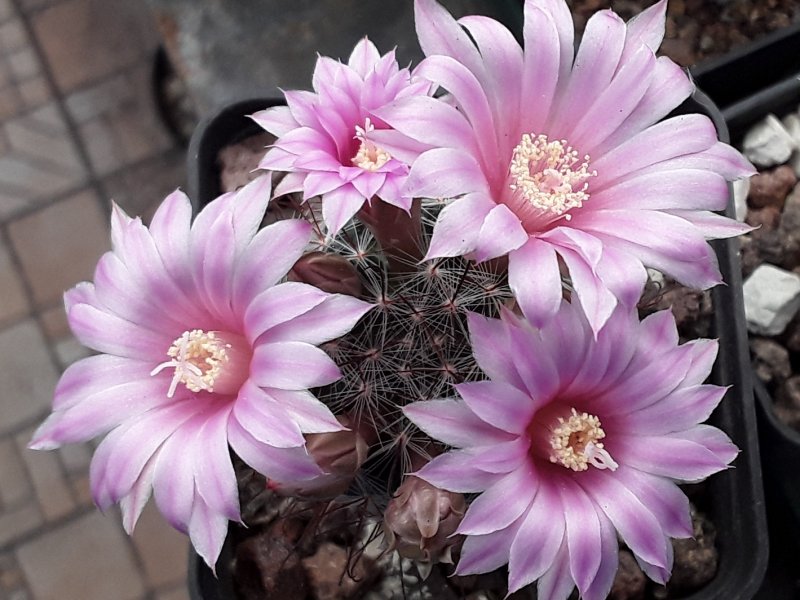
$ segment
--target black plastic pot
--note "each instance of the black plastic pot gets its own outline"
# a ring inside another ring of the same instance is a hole
[[[725,431],[741,449],[734,468],[713,476],[708,483],[709,496],[708,509],[716,526],[720,562],[715,579],[706,587],[689,597],[693,600],[742,600],[754,597],[762,582],[767,565],[769,549],[749,357],[743,307],[741,274],[737,240],[721,240],[713,242],[726,285],[717,286],[712,292],[714,307],[714,334],[720,340],[720,352],[712,377],[713,383],[732,387],[710,421]],[[202,123],[191,140],[188,167],[190,196],[202,207],[219,193],[219,172],[215,158],[221,149],[260,131],[259,127],[243,116],[275,104],[276,100],[252,99],[233,104]],[[229,573],[219,572],[217,580],[202,561],[193,555],[189,564],[189,585],[192,600],[228,600],[234,597]],[[705,94],[697,92],[679,110],[683,112],[700,112],[712,117],[722,141],[728,140],[728,130],[720,113]],[[732,202],[727,211],[732,216]]]
[[[748,127],[770,112],[780,114],[797,107],[800,89],[800,23],[777,31],[754,43],[740,47],[720,58],[705,62],[690,70],[698,85],[718,106],[730,130],[731,140],[735,143],[741,139]]]

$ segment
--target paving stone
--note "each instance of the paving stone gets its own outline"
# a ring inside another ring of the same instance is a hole
[[[45,348],[45,342],[35,323],[31,318],[0,332],[0,435],[18,430],[20,426],[46,413],[49,409],[58,374]]]
[[[12,439],[4,439],[0,444],[0,500],[5,509],[16,508],[31,498],[33,489],[25,467],[16,445]]]
[[[133,533],[132,538],[138,554],[143,565],[147,580],[150,586],[155,587],[168,586],[185,581],[187,560],[189,544],[188,538],[168,525],[157,509],[155,503],[151,501],[144,509]]]
[[[92,190],[85,190],[9,224],[9,236],[20,260],[37,305],[44,306],[61,300],[64,291],[80,281],[91,279],[98,259],[110,246],[107,221]]]
[[[12,320],[20,317],[28,312],[28,307],[27,300],[22,283],[15,267],[10,258],[7,247],[0,240],[0,323],[6,323]]]
[[[78,505],[84,507],[95,506],[91,492],[90,477],[87,473],[73,479],[71,482],[72,491]]]
[[[92,456],[92,449],[89,445],[85,444],[69,444],[62,447],[58,450],[62,462],[68,474],[83,474],[87,472],[89,467]]]
[[[39,76],[26,80],[19,84],[18,89],[20,96],[27,107],[34,107],[46,103],[51,97],[51,91],[48,83],[44,76]]]
[[[90,355],[92,352],[78,341],[78,340],[71,336],[58,341],[55,345],[54,348],[62,368],[66,369],[70,365],[75,362]]]
[[[55,5],[34,15],[32,21],[35,34],[41,45],[59,87],[64,92],[69,92],[84,84],[97,80],[128,66],[152,52],[158,43],[158,38],[152,18],[145,3],[125,0],[69,0]]]
[[[28,79],[33,77],[40,72],[40,67],[39,62],[32,48],[28,47],[19,50],[6,58],[17,81]]]
[[[79,133],[87,150],[94,171],[103,177],[120,169],[162,153],[172,146],[172,142],[158,116],[151,91],[150,76],[151,66],[149,61],[134,66],[124,74],[124,78],[105,81],[92,88],[75,93],[67,98],[67,107],[79,123]]]
[[[62,600],[66,599],[95,600],[140,600],[145,590],[133,559],[128,540],[112,516],[104,516],[98,512],[91,512],[19,546],[16,555],[36,600]]]
[[[22,104],[21,98],[17,90],[13,87],[10,86],[0,90],[0,119],[4,119],[14,114],[18,111]]]
[[[7,552],[0,556],[0,590],[10,592],[25,585],[24,577],[12,552]]]
[[[29,202],[19,197],[11,196],[4,194],[0,190],[0,222],[8,220],[29,207]]]
[[[14,15],[14,9],[12,5],[11,0],[0,0],[0,22],[4,21],[10,18]]]
[[[40,313],[39,320],[42,327],[47,337],[52,340],[58,340],[70,334],[70,331],[63,303],[59,304],[51,308],[45,310]]]
[[[20,539],[42,525],[43,519],[35,503],[29,503],[13,510],[3,512],[0,516],[0,545],[5,545]]]
[[[54,520],[65,516],[72,512],[77,506],[71,492],[70,487],[61,468],[56,451],[37,451],[26,449],[34,430],[24,432],[17,436],[17,443],[31,478],[42,513],[47,520]]]
[[[7,21],[0,25],[0,50],[7,52],[22,48],[28,44],[28,38],[21,20],[22,19],[16,18]],[[3,8],[0,8],[1,13]]]
[[[184,586],[171,589],[171,590],[162,591],[158,592],[155,596],[156,600],[190,600],[188,592],[185,585]]]
[[[125,212],[133,216],[141,216],[146,223],[163,199],[178,187],[185,187],[185,153],[179,149],[173,149],[135,167],[126,169],[103,180],[103,186],[113,201],[120,205]]]
[[[87,177],[74,142],[71,138],[68,130],[55,105],[51,102],[15,118],[5,120],[0,128],[7,147],[0,155],[0,189],[29,202],[44,200],[78,187]],[[17,96],[15,102],[18,107],[22,101],[16,88],[10,88]],[[2,97],[0,93],[0,120],[2,120]]]

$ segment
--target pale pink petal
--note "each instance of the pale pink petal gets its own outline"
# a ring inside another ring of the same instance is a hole
[[[288,448],[276,448],[260,442],[244,429],[235,418],[228,421],[228,437],[231,447],[238,456],[257,471],[269,478],[278,481],[303,481],[310,480],[323,474],[319,467],[302,447]]]
[[[601,562],[595,579],[583,593],[584,600],[605,600],[610,593],[618,568],[619,559],[618,542],[616,532],[612,524],[599,507],[595,506],[595,510],[601,527]]]
[[[273,387],[291,390],[301,390],[329,384],[341,377],[340,369],[325,352],[318,348],[307,343],[286,341],[275,343],[262,343],[255,347],[250,367],[252,381],[262,387]]]
[[[753,231],[754,227],[730,218],[714,213],[708,211],[686,210],[669,210],[668,213],[686,220],[690,222],[698,228],[706,239],[721,239],[735,237]]]
[[[552,566],[546,573],[544,573],[537,583],[537,599],[546,600],[567,600],[574,588],[575,584],[572,578],[569,567],[569,554],[567,541],[565,537],[561,543]]]
[[[328,407],[320,401],[312,394],[305,390],[284,390],[276,388],[267,388],[262,390],[277,403],[290,417],[303,433],[322,433],[340,431],[345,429],[334,416]]]
[[[526,388],[515,367],[512,353],[505,340],[506,334],[505,327],[500,321],[487,318],[475,313],[468,313],[467,317],[473,354],[480,368],[493,380],[506,382],[521,390]]]
[[[487,215],[496,205],[490,198],[483,194],[477,193],[469,193],[451,202],[442,209],[438,216],[425,260],[429,260],[440,257],[464,255],[475,249],[481,228]]]
[[[627,24],[627,31],[622,61],[630,58],[632,54],[636,52],[641,45],[647,46],[652,52],[656,52],[662,43],[665,33],[667,0],[660,0],[629,20]]]
[[[267,289],[253,299],[249,304],[244,316],[244,324],[249,337],[249,341],[253,342],[270,329],[287,322],[292,323],[296,318],[322,303],[328,297],[326,293],[313,286],[298,282],[285,282]]]
[[[262,128],[276,136],[281,136],[298,127],[298,123],[293,116],[288,107],[283,106],[279,106],[266,109],[248,116]]]
[[[487,489],[500,479],[501,474],[475,468],[475,458],[473,454],[462,451],[451,451],[434,458],[418,471],[413,474],[436,486],[450,491],[466,493],[481,492]]]
[[[521,116],[520,128],[521,132],[531,132],[542,131],[553,101],[557,87],[561,62],[559,36],[555,21],[549,12],[543,10],[533,2],[524,2],[524,27],[523,34],[525,41],[524,65],[522,74],[520,107],[526,107]],[[572,58],[572,46],[568,48],[570,67]],[[570,34],[572,28],[570,22]]]
[[[474,445],[476,439],[485,444],[497,443],[514,439],[513,435],[492,426],[481,419],[470,410],[466,403],[460,400],[443,399],[416,402],[403,407],[403,413],[415,424],[433,438],[455,447],[466,447]]]
[[[534,476],[532,463],[528,462],[505,476],[472,501],[462,521],[457,529],[457,533],[467,535],[483,535],[507,528],[517,520],[528,508],[537,492],[538,482]]]
[[[608,137],[595,151],[599,157],[662,119],[693,93],[694,86],[684,70],[667,57],[663,56],[657,58],[650,86],[636,108],[617,130]]]
[[[326,298],[301,315],[274,327],[267,331],[262,340],[266,342],[295,341],[318,345],[339,337],[349,332],[356,324],[362,316],[375,306],[347,295],[337,294],[326,294]]]
[[[406,185],[406,194],[413,197],[419,197],[449,199],[459,195],[475,192],[480,193],[486,197],[489,193],[489,188],[480,166],[473,156],[460,149],[442,148],[437,148],[424,153],[414,162],[409,173]]]
[[[642,435],[623,435],[617,432],[612,443],[607,444],[609,451],[614,453],[615,459],[639,470],[676,480],[689,482],[698,481],[727,468],[728,462],[714,453],[703,445],[694,441],[670,436]]]
[[[623,465],[616,473],[621,482],[639,498],[650,509],[660,522],[666,534],[671,537],[686,538],[693,536],[693,530],[689,500],[677,484],[667,479],[651,475]]]
[[[152,484],[155,460],[151,458],[143,469],[136,483],[129,494],[120,499],[119,503],[122,519],[123,527],[127,534],[131,535],[140,516],[144,508],[152,494]]]
[[[429,56],[419,66],[416,71],[418,76],[430,79],[446,89],[454,98],[473,128],[475,137],[479,142],[479,151],[483,164],[491,170],[487,173],[495,173],[495,167],[505,162],[500,153],[494,120],[486,94],[475,75],[461,63],[447,56]]]
[[[700,385],[677,390],[662,400],[642,409],[620,417],[620,426],[629,431],[635,431],[640,434],[651,435],[658,435],[682,431],[708,419],[713,410],[717,407],[729,388],[709,385]]]
[[[511,433],[520,434],[524,431],[533,415],[536,406],[529,396],[517,388],[502,382],[480,381],[458,384],[454,386],[457,391],[470,409],[481,419],[495,427]]]
[[[582,473],[582,477],[576,480],[603,511],[613,524],[622,539],[635,554],[653,565],[665,566],[667,562],[667,545],[661,526],[651,511],[634,494],[615,478],[612,472],[590,469]]]
[[[520,115],[521,86],[523,70],[523,52],[515,38],[505,26],[493,19],[478,15],[471,15],[459,19],[458,23],[466,29],[477,45],[485,67],[485,77],[479,77],[482,87],[486,89],[498,135],[499,151],[503,156],[509,156],[515,144],[519,127]]]
[[[467,34],[457,23],[444,7],[434,0],[415,0],[414,7],[416,30],[420,45],[426,56],[439,55],[449,56],[463,64],[474,73],[481,73],[484,68],[479,52]]]
[[[262,443],[276,448],[288,448],[304,446],[305,440],[298,426],[282,408],[279,404],[252,382],[248,381],[241,388],[233,408],[231,415],[253,438]]]
[[[358,192],[352,185],[345,185],[324,195],[322,204],[323,218],[328,228],[328,234],[332,236],[336,234],[355,214],[363,205],[366,199],[363,195]]]
[[[569,479],[564,478],[561,490],[561,499],[563,507],[566,527],[565,534],[569,557],[569,571],[581,594],[585,596],[586,591],[594,580],[600,567],[602,546],[600,522],[595,511],[594,504],[578,485]]]
[[[541,481],[538,491],[521,524],[511,544],[509,566],[509,591],[515,591],[531,583],[540,577],[552,567],[565,534],[564,508],[553,480],[549,478]]]
[[[291,268],[305,250],[311,235],[311,226],[307,221],[292,219],[277,222],[262,229],[253,239],[251,244],[237,263],[233,283],[233,305],[237,313],[242,314],[258,293],[276,284]],[[269,257],[269,261],[262,258]]]
[[[376,64],[380,59],[380,54],[374,44],[365,36],[354,48],[348,60],[348,66],[356,72],[361,78],[365,78],[374,68]]]
[[[227,431],[231,410],[230,406],[211,413],[197,433],[194,442],[195,451],[200,459],[194,461],[194,475],[196,492],[209,508],[215,513],[233,521],[241,521],[237,482],[228,447]]]
[[[620,177],[651,165],[676,157],[706,150],[716,143],[717,137],[713,123],[705,115],[692,114],[672,117],[634,135],[614,148],[607,151],[597,158],[592,160],[592,168],[597,171],[597,177],[590,180],[590,193],[607,185]]]
[[[509,253],[509,267],[508,272],[509,284],[523,313],[535,326],[540,327],[557,313],[562,297],[562,285],[557,256],[551,243],[532,238],[524,245]]]
[[[515,523],[504,529],[485,535],[467,536],[463,544],[460,559],[456,569],[456,574],[461,575],[479,574],[494,571],[508,562],[509,558],[510,548],[520,524],[525,517],[521,517]]]
[[[499,204],[492,209],[486,216],[478,236],[475,249],[472,256],[476,262],[481,262],[502,256],[517,249],[528,241],[529,237],[518,217],[505,205]]]
[[[636,172],[629,177],[620,179],[598,191],[592,193],[590,209],[618,209],[623,207],[627,209],[652,209],[687,210],[688,215],[704,210],[722,210],[727,206],[729,195],[727,183],[723,177],[711,171],[694,169],[683,169],[679,170],[652,170]]]
[[[194,550],[206,563],[215,572],[215,563],[222,549],[228,530],[228,519],[223,515],[217,513],[208,506],[202,497],[196,496],[189,524],[188,533],[191,539]]]
[[[617,69],[621,55],[625,37],[625,23],[614,13],[607,10],[594,13],[589,19],[568,80],[558,97],[558,101],[548,127],[554,136],[560,136],[566,133],[569,123],[573,121],[577,115],[583,115],[589,107],[591,102],[601,94],[608,86]]]

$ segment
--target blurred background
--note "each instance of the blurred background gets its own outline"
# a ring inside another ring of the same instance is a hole
[[[109,248],[108,221],[111,198],[130,214],[148,219],[160,199],[186,181],[185,144],[195,124],[225,102],[244,97],[275,97],[279,87],[308,87],[316,52],[345,58],[360,36],[368,31],[383,52],[396,45],[402,64],[420,56],[413,38],[411,1],[297,0],[0,0],[0,600],[185,600],[187,540],[167,526],[152,505],[147,507],[131,539],[124,533],[116,510],[104,516],[92,506],[87,479],[92,445],[72,446],[56,452],[34,452],[24,449],[34,428],[48,414],[54,385],[64,368],[87,353],[70,335],[61,303],[62,292],[80,280],[91,279],[96,260]],[[790,0],[672,0],[665,52],[688,66],[797,20],[798,3]],[[491,13],[519,29],[521,13],[517,0],[454,0],[445,3],[457,14]],[[572,4],[579,27],[595,9],[612,6],[627,19],[652,1],[575,0]]]

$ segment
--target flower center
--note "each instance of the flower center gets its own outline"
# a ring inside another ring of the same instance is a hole
[[[392,158],[390,154],[384,150],[378,147],[375,143],[368,139],[367,134],[375,130],[374,126],[371,122],[369,117],[367,117],[363,128],[357,125],[355,129],[356,131],[355,139],[359,140],[360,144],[359,148],[355,156],[351,160],[354,165],[369,171],[375,171],[382,167]]]
[[[251,354],[246,340],[240,336],[216,331],[207,332],[199,329],[186,331],[175,340],[167,352],[170,359],[156,366],[149,375],[153,376],[168,368],[174,368],[174,375],[166,396],[172,398],[179,383],[183,383],[192,392],[204,391],[225,394],[236,393],[249,375],[249,365]]]
[[[514,149],[509,169],[511,180],[509,187],[536,208],[557,215],[561,215],[573,208],[579,208],[589,197],[587,191],[589,178],[596,176],[596,171],[589,171],[589,155],[584,156],[583,162],[579,163],[578,153],[564,140],[549,141],[547,135],[524,134],[520,142]],[[569,220],[570,215],[564,217]]]
[[[599,469],[609,469],[613,471],[617,469],[618,465],[604,448],[603,443],[599,441],[605,437],[605,433],[601,427],[598,417],[585,413],[579,413],[572,407],[571,416],[567,419],[558,416],[558,424],[552,431],[550,439],[550,462],[559,464],[574,471],[585,471],[591,465]]]

